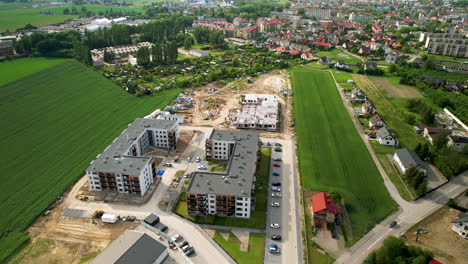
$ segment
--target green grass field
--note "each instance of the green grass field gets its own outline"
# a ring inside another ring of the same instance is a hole
[[[354,238],[350,243],[351,244],[369,231],[372,227],[395,209],[396,205],[390,197],[384,185],[381,177],[371,157],[352,122],[342,102],[332,78],[329,72],[312,70],[303,68],[296,68],[291,70],[292,81],[294,92],[294,109],[296,121],[296,132],[298,136],[299,167],[301,174],[301,181],[305,190],[326,191],[337,191],[342,194],[351,221]],[[305,200],[311,197],[304,197]]]
[[[185,197],[185,192],[183,192],[174,212],[182,217],[199,224],[218,225],[257,229],[264,229],[266,220],[268,180],[270,164],[271,148],[267,147],[262,147],[261,150],[262,156],[259,165],[256,190],[256,206],[254,211],[249,219],[242,219],[230,217],[212,216],[208,216],[204,217],[200,216],[189,216],[187,213],[187,207]]]
[[[3,32],[7,30],[13,31],[19,28],[23,27],[27,24],[31,24],[35,26],[40,26],[63,22],[68,19],[78,18],[78,15],[63,15],[63,11],[66,7],[71,10],[74,7],[80,11],[82,6],[74,5],[70,5],[57,7],[43,8],[24,8],[30,5],[24,4],[0,4],[0,32]],[[96,5],[86,5],[87,10],[97,13],[101,11],[103,12],[112,10],[115,11],[145,13],[142,7],[116,7]],[[50,12],[53,14],[44,14]]]
[[[358,58],[346,53],[341,50],[337,49],[333,49],[329,51],[322,51],[314,52],[314,57],[318,57],[319,58],[325,56],[329,57],[333,60],[331,61],[337,61],[335,62],[342,60],[346,63],[354,64],[361,63],[363,62]]]
[[[0,221],[0,262],[28,238],[24,231],[57,197],[81,176],[88,165],[131,121],[166,105],[178,94],[181,90],[170,90],[154,96],[139,98],[129,95],[119,87],[101,75],[75,61],[69,61],[32,74],[0,86],[1,97],[0,108],[2,115],[0,119],[0,158],[0,176],[2,183],[0,187],[0,212],[1,216]]]
[[[40,58],[26,58],[9,61],[5,61],[0,63],[0,71],[2,74],[0,77],[0,85],[3,85],[9,82],[13,81],[17,79],[39,71],[64,62],[70,60],[66,59]]]
[[[217,230],[213,238],[237,263],[248,264],[254,264],[263,263],[264,251],[265,235],[263,234],[250,233],[249,240],[249,246],[248,251],[241,251],[240,248],[241,243],[237,237],[230,232],[226,232],[230,235],[227,241],[219,232],[221,232]]]

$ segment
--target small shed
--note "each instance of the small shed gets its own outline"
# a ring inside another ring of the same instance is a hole
[[[118,217],[116,215],[112,214],[103,214],[101,218],[102,222],[107,223],[115,223],[117,221]]]
[[[147,216],[144,220],[144,222],[152,226],[153,226],[157,225],[160,221],[159,217],[154,214],[151,214]]]

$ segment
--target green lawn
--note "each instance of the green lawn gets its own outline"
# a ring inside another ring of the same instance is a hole
[[[23,58],[25,59],[20,59],[8,61],[0,62],[0,72],[2,73],[0,76],[0,85],[3,85],[7,83],[17,79],[28,75],[33,73],[50,67],[68,61],[68,59],[39,58]]]
[[[241,243],[231,232],[227,232],[221,231],[221,232],[230,234],[228,240],[221,236],[217,230],[213,238],[237,263],[248,264],[256,264],[263,263],[264,251],[265,235],[263,234],[250,233],[249,242],[249,246],[248,251],[241,251],[240,248]]]
[[[425,51],[421,53],[420,56],[427,55],[428,57],[428,58],[445,61],[461,63],[468,62],[468,58],[459,58],[446,56],[430,54],[427,54],[427,51]]]
[[[310,62],[305,65],[316,68],[324,69],[328,69],[329,67],[328,65],[324,65],[318,64],[318,62],[316,61],[312,61],[314,62]]]
[[[28,238],[24,231],[33,220],[40,214],[83,174],[89,163],[110,144],[130,122],[168,104],[181,90],[174,90],[163,92],[155,96],[140,98],[128,94],[119,87],[99,74],[75,61],[69,61],[32,74],[0,86],[1,97],[0,102],[0,111],[2,115],[0,119],[0,178],[2,182],[0,186],[0,212],[1,216],[0,221],[0,262]]]
[[[314,57],[320,58],[321,57],[325,56],[329,57],[334,61],[338,61],[342,60],[346,63],[354,64],[361,63],[363,62],[360,59],[353,56],[338,49],[333,49],[329,51],[324,51],[314,52]]]
[[[366,233],[377,223],[396,209],[396,205],[387,192],[382,179],[371,157],[352,122],[342,102],[332,78],[329,72],[312,70],[303,68],[294,68],[291,72],[295,100],[294,105],[294,110],[296,121],[296,132],[298,137],[299,167],[301,175],[301,182],[305,190],[326,191],[337,191],[342,194],[347,211],[350,217],[354,238],[351,244],[356,241]],[[303,199],[310,199],[308,196]]]
[[[264,229],[266,220],[268,180],[270,163],[271,149],[270,147],[262,147],[261,150],[262,156],[259,165],[256,190],[256,206],[255,210],[251,215],[250,219],[242,219],[230,217],[212,216],[200,217],[202,216],[189,216],[187,213],[187,208],[185,198],[185,193],[183,193],[176,207],[175,212],[180,216],[199,224],[204,224],[226,226],[260,229]]]
[[[8,30],[13,31],[19,28],[23,27],[27,24],[31,24],[35,26],[40,26],[63,22],[68,19],[78,18],[78,15],[64,15],[62,11],[66,8],[71,9],[74,7],[80,11],[82,6],[76,5],[70,5],[57,7],[43,8],[38,8],[34,9],[30,8],[25,8],[21,5],[7,4],[0,4],[0,32]],[[144,13],[143,7],[122,7],[112,6],[90,5],[86,5],[87,10],[97,13],[101,11],[103,12],[112,10],[115,11],[129,12]],[[50,10],[51,14],[48,14]]]

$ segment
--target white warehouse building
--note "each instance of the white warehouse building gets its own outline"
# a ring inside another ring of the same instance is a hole
[[[139,118],[132,123],[107,147],[103,153],[97,156],[96,160],[92,161],[86,172],[90,191],[104,191],[143,196],[154,181],[156,176],[156,161],[151,157],[143,155],[151,147],[170,149],[174,149],[179,139],[179,126],[177,121],[171,120],[152,120]]]

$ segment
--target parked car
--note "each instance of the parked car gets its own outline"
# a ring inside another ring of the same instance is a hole
[[[278,192],[273,192],[272,195],[272,197],[282,197],[282,194]]]
[[[277,244],[270,244],[269,247],[269,252],[272,253],[279,253],[280,251],[280,249]]]
[[[270,226],[271,228],[278,229],[280,228],[280,225],[277,223],[272,223]]]
[[[281,182],[274,182],[273,181],[272,186],[281,186]]]
[[[338,238],[337,237],[336,232],[332,230],[331,233],[331,237],[334,239]]]
[[[282,152],[282,148],[280,147],[275,147],[274,150],[276,152]]]
[[[281,240],[282,239],[281,235],[272,235],[271,238],[273,240]]]
[[[166,163],[165,162],[163,166],[166,167],[172,167],[172,164],[167,162]]]
[[[184,252],[185,252],[193,248],[191,244],[188,244],[181,248],[183,251]]]
[[[206,164],[204,163],[199,163],[198,165],[198,169],[203,170],[207,169]]]
[[[191,174],[189,173],[185,173],[184,176],[184,178],[190,178],[191,176]]]
[[[390,228],[392,228],[396,226],[397,224],[397,222],[396,221],[392,221],[389,225]]]
[[[281,161],[283,160],[279,157],[272,159],[275,161]]]
[[[278,172],[273,172],[272,175],[275,176],[280,176],[280,173]]]
[[[273,186],[271,189],[273,191],[280,192],[281,190],[281,188]]]
[[[273,166],[276,167],[281,167],[281,165],[277,163],[274,163]]]
[[[272,202],[271,205],[273,207],[280,207],[280,203],[278,202]]]
[[[201,157],[198,156],[196,159],[196,162],[200,162],[201,161]]]
[[[185,255],[188,256],[192,255],[195,251],[194,251],[193,247],[191,248],[185,252]]]
[[[172,236],[172,241],[177,242],[183,238],[181,234],[176,234],[173,238]]]
[[[181,248],[189,244],[187,241],[184,241],[179,244],[179,248]]]
[[[132,222],[136,220],[136,217],[134,216],[127,216],[126,219],[126,221]]]

